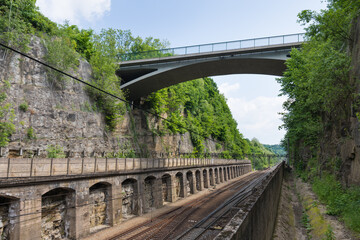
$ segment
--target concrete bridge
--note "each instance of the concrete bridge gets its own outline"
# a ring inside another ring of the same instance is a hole
[[[121,77],[123,81],[121,88],[128,92],[128,96],[130,100],[135,100],[140,98],[160,89],[182,82],[203,77],[233,74],[261,74],[281,76],[286,68],[284,62],[287,59],[292,48],[299,48],[304,41],[304,34],[293,34],[286,35],[226,42],[174,48],[121,55],[120,69],[116,73]]]
[[[22,158],[18,159],[0,158],[0,236],[6,239],[34,240],[47,239],[56,236],[60,239],[79,239],[103,228],[116,225],[125,220],[134,216],[138,216],[161,207],[167,202],[172,202],[242,175],[251,171],[251,161],[245,160],[177,158],[169,159],[148,159],[130,158],[126,159],[112,158],[72,158],[60,159]]]

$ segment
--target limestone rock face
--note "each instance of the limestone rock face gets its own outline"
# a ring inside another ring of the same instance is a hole
[[[128,183],[126,184],[122,184],[122,210],[123,218],[127,218],[132,216],[134,215],[136,210],[135,207],[136,205],[134,195],[134,184],[132,183]]]
[[[356,185],[360,185],[360,143],[359,120],[356,114],[360,112],[360,108],[354,104],[350,100],[343,106],[334,107],[334,114],[340,114],[344,115],[340,121],[333,123],[329,120],[328,120],[331,124],[326,128],[325,133],[320,142],[319,160],[323,167],[326,163],[332,162],[333,165],[339,168],[339,176],[341,179],[344,186]],[[358,94],[360,91],[359,79],[360,73],[360,18],[356,18],[353,22],[351,37],[352,41],[349,41],[349,47],[348,52],[351,57],[351,69],[348,84],[355,86],[354,94]],[[299,155],[304,159],[311,159],[311,151],[307,146],[300,148]],[[299,143],[300,147],[304,145],[303,143]]]
[[[6,149],[1,150],[4,156],[13,158],[20,157],[32,157],[39,152],[41,157],[46,157],[48,145],[58,145],[62,147],[66,155],[70,157],[83,157],[98,156],[135,149],[135,151],[145,150],[153,156],[161,152],[183,153],[192,152],[193,147],[188,133],[166,136],[157,136],[148,129],[148,123],[155,125],[159,124],[159,119],[152,116],[145,116],[143,112],[136,110],[126,113],[114,132],[110,133],[106,130],[104,114],[97,110],[93,101],[88,95],[83,84],[69,78],[63,87],[56,86],[49,78],[45,67],[31,60],[14,53],[9,53],[5,60],[0,61],[0,81],[9,81],[11,85],[7,93],[7,101],[11,103],[16,115],[15,119],[16,131],[11,137],[11,141]],[[92,68],[85,60],[80,60],[78,68],[70,74],[86,81],[91,81]],[[33,37],[28,54],[41,60],[47,54],[41,39]],[[29,139],[28,134],[31,127],[35,136]],[[20,109],[20,104],[26,104],[28,107],[26,111]],[[215,150],[215,143],[209,143],[207,147]],[[19,156],[19,148],[23,149],[23,155]],[[135,124],[135,130],[131,125],[132,120]]]
[[[107,207],[106,202],[107,204],[107,198],[105,190],[99,189],[90,192],[90,227],[92,228],[100,225],[104,225],[108,223],[107,221],[107,217],[106,213]]]
[[[66,226],[65,218],[66,212],[66,202],[61,200],[60,201],[46,202],[42,208],[42,219],[41,217],[42,225],[42,230],[41,235],[43,240],[56,240],[67,239],[68,234],[66,231]]]
[[[3,205],[5,206],[0,206],[0,239],[6,239],[8,238],[9,230],[9,225],[10,227],[9,220],[9,210],[7,205]]]

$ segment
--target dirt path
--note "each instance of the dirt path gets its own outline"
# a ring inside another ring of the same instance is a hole
[[[279,206],[278,215],[273,237],[274,240],[306,240],[307,238],[306,230],[301,223],[302,211],[302,207],[301,203],[298,198],[294,186],[294,182],[293,175],[285,171],[281,195]]]
[[[311,188],[310,184],[304,182],[300,179],[296,177],[295,182],[296,190],[300,195],[304,209],[309,217],[310,224],[312,228],[310,232],[312,239],[329,239],[332,235],[333,239],[349,240],[360,239],[353,236],[351,232],[345,227],[343,223],[339,221],[336,217],[326,214],[326,207],[319,202],[316,196],[313,192]]]
[[[293,173],[286,172],[284,176],[284,180],[282,188],[282,193],[280,201],[276,226],[273,237],[274,240],[287,240],[292,239],[301,240],[314,239],[316,240],[327,239],[356,240],[360,239],[354,236],[336,217],[327,215],[325,206],[319,203],[316,196],[312,191],[310,185],[293,176]]]

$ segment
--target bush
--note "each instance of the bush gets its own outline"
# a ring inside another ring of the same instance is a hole
[[[6,102],[7,94],[6,96],[5,90],[9,88],[10,84],[10,83],[6,81],[3,83],[0,82],[0,147],[4,147],[8,144],[9,140],[9,138],[15,131],[15,126],[13,123],[15,116],[15,114],[10,103]]]
[[[27,138],[31,140],[32,139],[36,139],[36,137],[34,129],[31,127],[30,126],[27,130]]]
[[[67,72],[70,70],[75,70],[79,64],[78,60],[79,56],[72,47],[69,39],[61,37],[46,37],[45,45],[47,49],[47,53],[45,56],[45,61],[50,65],[60,70]],[[47,73],[49,81],[56,86],[60,88],[64,87],[68,77],[60,73],[49,68],[46,68]]]
[[[312,187],[314,191],[318,196],[321,201],[327,205],[327,213],[331,215],[336,215],[341,217],[349,228],[359,233],[360,233],[360,187],[354,187],[347,189],[343,189],[340,183],[335,178],[335,176],[327,174],[325,174],[321,177],[316,177],[312,183]]]
[[[64,151],[63,153],[63,148],[61,146],[57,145],[49,145],[47,149],[46,150],[48,154],[48,158],[64,158],[65,156]]]
[[[25,102],[19,105],[19,109],[24,112],[26,112],[28,109],[28,104]]]

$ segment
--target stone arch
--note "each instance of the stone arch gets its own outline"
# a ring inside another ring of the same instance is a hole
[[[20,202],[19,198],[9,196],[5,195],[0,195],[0,239],[18,239],[19,237],[19,223],[20,206]]]
[[[228,181],[228,179],[226,167],[224,167],[223,170],[224,181]]]
[[[144,213],[149,212],[156,208],[156,177],[152,176],[147,176],[144,180]]]
[[[215,175],[215,184],[219,184],[219,175],[218,170],[216,167],[214,171]]]
[[[89,189],[89,199],[90,227],[90,231],[92,231],[104,227],[112,225],[113,221],[112,216],[112,193],[111,184],[107,182],[99,182],[92,185]]]
[[[200,171],[198,170],[195,171],[196,185],[196,189],[197,191],[201,191],[201,178]]]
[[[137,180],[132,178],[128,178],[123,181],[121,185],[122,193],[122,216],[124,219],[128,219],[134,216],[139,215],[138,193],[138,182]]]
[[[210,182],[210,186],[214,186],[214,183],[213,178],[214,180],[213,175],[213,170],[211,167],[209,170]]]
[[[186,187],[187,195],[194,194],[194,177],[192,171],[188,171],[186,174]]]
[[[183,174],[182,172],[178,172],[177,174],[176,172],[175,179],[175,189],[176,197],[179,198],[183,198],[184,196],[184,187]]]
[[[75,233],[76,219],[76,207],[75,202],[76,193],[74,189],[68,188],[64,188],[61,187],[50,190],[42,195],[41,206],[41,233],[42,239],[75,239],[76,235]]]
[[[171,202],[171,175],[169,174],[164,174],[161,179],[162,181],[162,197],[163,203],[167,202]]]
[[[208,173],[206,169],[204,169],[203,172],[203,184],[204,188],[209,188],[209,184]],[[212,181],[211,179],[210,177],[210,181]]]

